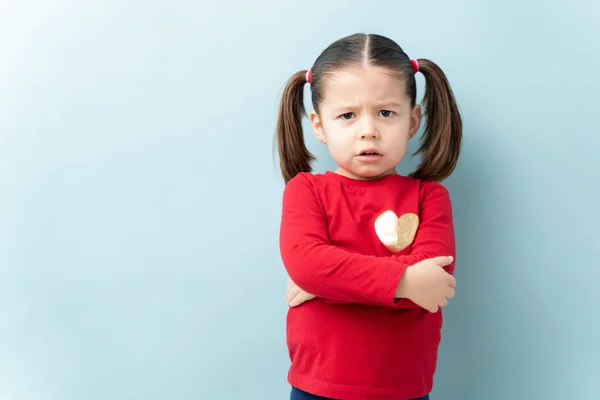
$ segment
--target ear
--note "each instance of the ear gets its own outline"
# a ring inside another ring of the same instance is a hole
[[[415,106],[411,112],[411,118],[409,134],[409,138],[411,138],[412,139],[417,132],[420,126],[422,118],[422,111],[420,105],[415,105]]]
[[[313,130],[314,133],[316,138],[323,144],[325,144],[326,140],[322,124],[322,122],[318,114],[314,111],[312,111],[310,115],[310,119]]]

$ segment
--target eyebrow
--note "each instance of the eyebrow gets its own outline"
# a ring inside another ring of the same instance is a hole
[[[378,106],[391,106],[401,108],[402,106],[402,104],[395,101],[388,101],[390,102],[385,102],[377,103]]]
[[[338,112],[349,109],[352,110],[359,108],[359,106],[355,104],[345,104],[347,105],[338,106],[332,109],[334,112]],[[402,104],[395,101],[391,101],[387,102],[383,101],[385,102],[380,102],[376,103],[376,106],[379,107],[389,106],[393,107],[402,108]]]

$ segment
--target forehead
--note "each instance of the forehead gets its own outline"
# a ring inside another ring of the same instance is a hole
[[[324,85],[323,102],[324,106],[334,106],[341,103],[362,104],[369,104],[393,101],[410,103],[407,93],[405,81],[398,74],[393,72],[386,68],[369,66],[365,67],[354,67],[336,71],[331,75],[327,77]]]

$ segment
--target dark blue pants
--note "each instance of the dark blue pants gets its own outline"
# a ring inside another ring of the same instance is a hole
[[[292,387],[291,395],[290,399],[293,400],[335,400],[324,397],[314,395],[303,391],[299,389]],[[411,399],[414,400],[429,400],[429,395],[427,395],[417,399]],[[399,400],[405,400],[403,399],[396,399]]]

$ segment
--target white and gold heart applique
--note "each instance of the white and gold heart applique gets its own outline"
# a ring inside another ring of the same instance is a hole
[[[388,210],[377,217],[374,224],[375,230],[378,237],[385,246],[392,252],[398,252],[406,248],[413,241],[416,234],[419,223],[419,216],[413,213],[407,213],[397,217],[393,211]]]

